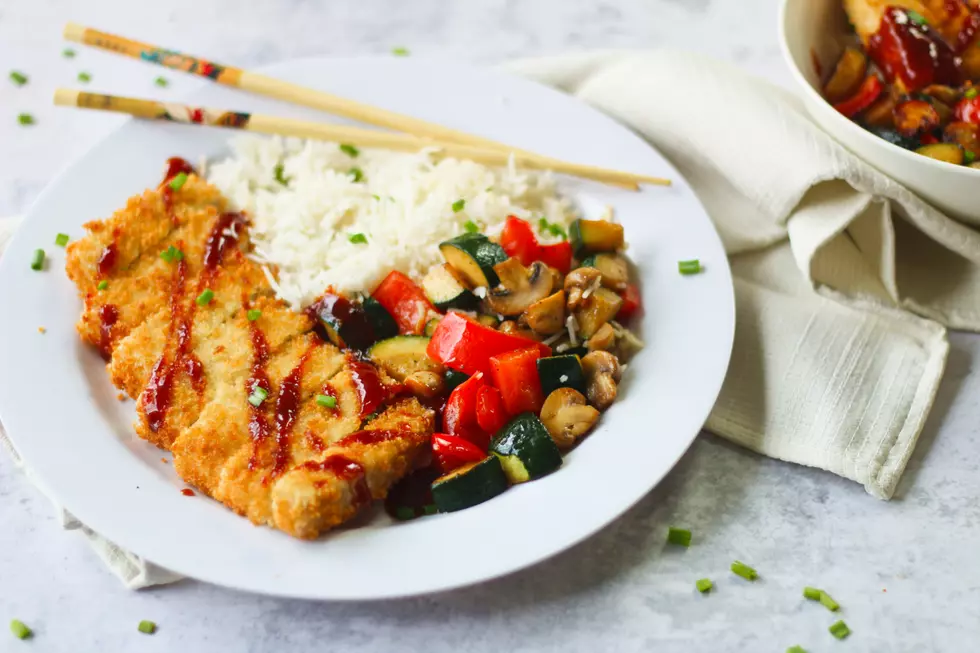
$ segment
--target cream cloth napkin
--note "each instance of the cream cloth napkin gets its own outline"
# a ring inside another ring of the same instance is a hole
[[[807,118],[798,100],[782,90],[747,76],[726,64],[683,52],[621,53],[614,52],[521,61],[508,65],[511,71],[560,88],[612,115],[655,144],[681,171],[700,196],[723,239],[735,276],[737,317],[734,353],[722,392],[706,426],[710,431],[764,455],[825,469],[863,484],[870,494],[886,499],[892,495],[932,404],[949,350],[944,325],[980,331],[980,234],[945,217],[837,145]],[[171,582],[176,576],[110,544],[64,513],[67,527],[80,528],[105,561],[131,588]]]

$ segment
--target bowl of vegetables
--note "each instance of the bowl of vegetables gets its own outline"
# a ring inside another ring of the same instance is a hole
[[[783,0],[780,22],[781,46],[792,73],[800,85],[805,106],[816,123],[848,149],[950,216],[970,224],[980,225],[980,4],[973,0]]]

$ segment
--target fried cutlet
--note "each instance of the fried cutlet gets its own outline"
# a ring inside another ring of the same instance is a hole
[[[112,382],[137,400],[137,434],[172,453],[175,470],[184,480],[256,523],[275,527],[297,537],[312,538],[354,516],[373,499],[383,498],[390,487],[427,455],[435,414],[414,399],[397,396],[400,385],[367,363],[353,359],[316,335],[312,318],[277,301],[261,266],[249,259],[246,217],[229,212],[218,191],[192,174],[176,193],[163,186],[132,199],[110,219],[86,224],[87,236],[69,247],[67,269],[85,303],[78,327],[82,339],[103,351]],[[321,406],[315,398],[323,393],[336,398],[335,407]]]

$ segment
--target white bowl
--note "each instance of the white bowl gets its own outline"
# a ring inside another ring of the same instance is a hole
[[[802,95],[806,108],[817,124],[849,150],[887,175],[895,179],[949,216],[980,227],[980,170],[951,164],[919,155],[883,140],[837,112],[821,95],[821,76],[818,70],[831,71],[850,36],[841,0],[783,0],[779,22],[781,47],[790,69],[802,88]]]

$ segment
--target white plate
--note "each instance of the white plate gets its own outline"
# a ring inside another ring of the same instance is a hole
[[[380,513],[361,527],[340,530],[309,543],[252,524],[207,498],[182,496],[180,481],[155,448],[138,439],[132,431],[133,402],[119,403],[97,353],[80,342],[73,327],[81,309],[74,287],[63,272],[64,251],[52,244],[59,231],[80,237],[84,221],[108,216],[131,196],[158,182],[164,160],[177,154],[192,161],[224,154],[230,131],[129,121],[61,175],[41,196],[0,261],[0,418],[28,465],[57,500],[95,531],[159,565],[205,581],[264,594],[321,599],[379,599],[438,591],[486,580],[526,567],[572,546],[623,513],[665,476],[697,435],[720,389],[730,355],[734,324],[733,286],[722,245],[700,203],[675,169],[638,137],[603,114],[553,90],[502,74],[439,61],[388,59],[306,59],[266,68],[272,75],[473,132],[556,157],[673,178],[675,186],[632,193],[569,179],[561,186],[591,215],[612,203],[625,227],[630,253],[639,266],[647,315],[641,330],[648,346],[627,369],[619,401],[602,418],[599,426],[554,475],[510,490],[496,499],[469,510],[396,524]],[[209,85],[190,99],[203,105],[322,119],[324,115]],[[699,258],[707,270],[689,278],[677,274],[677,260]],[[48,268],[41,273],[30,270],[31,254],[38,247],[49,252]]]

